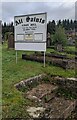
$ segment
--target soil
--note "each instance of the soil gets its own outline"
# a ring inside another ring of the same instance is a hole
[[[29,91],[24,95],[28,95],[26,97],[35,102],[36,100],[40,102],[37,102],[38,105],[35,107],[36,112],[37,113],[37,111],[38,107],[40,110],[41,108],[42,107],[46,109],[46,111],[44,111],[40,114],[40,111],[38,114],[39,114],[42,115],[39,117],[50,118],[55,118],[53,117],[58,118],[63,118],[63,115],[66,119],[67,117],[69,118],[65,120],[71,120],[69,119],[74,120],[76,120],[77,115],[76,110],[77,112],[77,107],[76,109],[73,113],[72,111],[72,115],[71,112],[74,108],[73,106],[75,105],[75,101],[74,100],[70,100],[60,97],[56,97],[55,95],[56,95],[55,92],[52,91],[59,89],[58,88],[58,87],[54,85],[48,83],[44,83],[37,85],[35,88],[31,88],[33,89]],[[50,96],[51,97],[53,96],[49,93],[54,93],[55,94],[54,96],[53,99],[49,98],[48,98],[49,96],[46,96],[48,97],[46,98],[50,100],[46,102],[45,100],[43,104],[43,102],[43,99],[40,98],[44,98],[46,95],[50,94]],[[30,114],[34,116],[37,116],[38,118],[37,114],[35,114],[35,112],[32,112],[30,109]],[[39,104],[41,105],[41,107],[39,108]],[[31,109],[31,108],[32,107],[28,108]],[[42,103],[42,104],[41,104],[39,103]]]
[[[77,120],[77,105],[75,109],[71,114],[66,120]]]
[[[40,101],[43,100],[44,97],[46,98],[47,96],[47,100],[51,99],[51,97],[53,97],[53,91],[57,89],[58,87],[50,84],[48,83],[43,83],[38,85],[36,85],[38,86],[34,88],[26,93],[27,98],[29,98],[31,100],[36,100]],[[52,92],[52,96],[51,95]],[[43,101],[43,102],[44,102],[45,101]]]

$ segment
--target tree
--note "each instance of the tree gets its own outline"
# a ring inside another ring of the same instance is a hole
[[[4,23],[4,27],[6,27],[7,26],[5,21]]]
[[[14,27],[13,22],[12,22],[8,24],[7,25],[5,21],[4,24],[2,26],[2,33],[3,39],[5,35],[6,36],[5,34],[9,32],[13,32],[14,34]]]
[[[62,21],[62,25],[65,29],[65,20]]]
[[[70,25],[70,26],[73,31],[73,20],[71,18]]]
[[[53,19],[52,22],[52,34],[54,34],[55,33],[56,25],[55,21]]]
[[[76,33],[77,31],[77,20],[74,20],[74,27]]]
[[[66,31],[67,29],[67,20],[66,19],[62,21],[62,25],[64,29],[65,28]]]
[[[70,30],[70,26],[69,19],[67,21],[67,30]]]
[[[53,43],[56,44],[62,44],[62,46],[65,46],[67,43],[67,39],[64,28],[61,26],[60,26],[56,28],[56,31],[54,35],[53,36]]]
[[[51,23],[51,21],[48,22],[47,27],[47,33],[54,34],[55,32],[55,25],[56,27],[55,22],[53,19]]]
[[[61,24],[61,20],[59,20],[57,24],[58,27],[61,26],[62,22]]]

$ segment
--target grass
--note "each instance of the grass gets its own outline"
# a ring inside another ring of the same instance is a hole
[[[1,108],[2,102],[2,47],[0,43],[0,118],[2,117],[1,113],[2,115],[2,106]]]
[[[75,54],[70,54],[66,53],[69,51],[71,51],[75,52],[76,50],[74,46],[68,46],[63,49],[66,51],[66,52],[59,52],[54,49],[50,48],[47,49],[47,53],[53,52],[54,54],[65,55],[69,58],[75,58]]]
[[[75,46],[68,46],[64,48],[66,51],[74,51],[75,53],[76,48],[75,50]]]
[[[15,50],[11,49],[7,49],[7,44],[4,44],[2,48],[2,84],[3,82],[2,87],[2,96],[3,98],[2,103],[2,107],[3,111],[2,112],[3,118],[23,118],[28,117],[28,115],[26,111],[26,107],[32,105],[31,101],[28,100],[23,97],[23,93],[17,90],[14,86],[14,84],[15,84],[21,81],[22,80],[26,79],[30,77],[44,73],[51,75],[57,75],[65,77],[74,77],[75,75],[75,71],[73,70],[65,70],[59,67],[54,66],[52,65],[50,66],[46,64],[46,67],[44,68],[42,63],[35,62],[31,61],[27,61],[23,60],[22,59],[21,57],[22,53],[30,54],[33,52],[18,51],[18,62],[16,65],[15,56]],[[0,53],[1,55],[1,51]]]

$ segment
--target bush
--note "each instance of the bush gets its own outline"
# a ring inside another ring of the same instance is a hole
[[[62,46],[66,46],[67,44],[67,39],[64,28],[60,26],[56,28],[56,32],[55,33],[52,37],[53,41],[53,44],[62,44]]]

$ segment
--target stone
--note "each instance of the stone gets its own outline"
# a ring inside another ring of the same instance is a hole
[[[47,64],[51,64],[61,67],[65,69],[71,69],[69,68],[75,69],[75,60],[68,59],[70,60],[66,59],[66,56],[60,55],[53,55],[49,53],[47,53],[46,56],[46,62]],[[44,62],[43,58],[43,55],[42,54],[38,54],[37,56],[34,54],[30,55],[22,55],[22,59],[34,61],[43,63]]]
[[[40,81],[46,77],[46,74],[41,74],[39,75],[34,77],[28,78],[30,79],[23,80],[16,84],[14,86],[19,89],[19,88],[28,86],[29,85],[30,86],[34,83],[36,83]]]
[[[46,118],[55,120],[58,119],[63,119],[63,120],[69,117],[67,116],[70,116],[71,112],[74,110],[77,105],[77,99],[74,99],[70,100],[64,97],[61,97],[56,94],[58,88],[62,87],[63,88],[68,90],[69,89],[70,89],[75,92],[74,89],[76,88],[77,91],[77,78],[63,78],[58,76],[56,77],[51,77],[51,84],[50,82],[44,83],[44,81],[28,91],[29,92],[25,92],[24,94],[26,97],[27,98],[33,103],[31,107],[31,105],[26,108],[28,109],[26,109],[29,115],[29,117],[36,119],[36,118],[40,119],[39,118],[43,119]],[[31,85],[31,84],[39,81],[43,79],[46,75],[44,74],[40,75],[39,75],[28,79],[20,82],[21,83],[16,84],[15,87],[21,87],[25,85],[26,88],[27,85]],[[52,84],[52,83],[56,83],[57,84]]]
[[[76,106],[76,100],[72,100],[71,102],[71,100],[67,100],[63,98],[60,98],[56,97],[49,103],[48,102],[49,106],[48,104],[48,108],[45,109],[44,113],[41,114],[41,117],[46,118],[59,119],[66,119],[71,113],[75,108]]]
[[[8,48],[14,48],[14,34],[12,33],[10,33],[8,37]]]
[[[43,101],[47,102],[55,96],[56,91],[58,88],[59,87],[51,84],[43,83],[39,85],[38,85],[34,88],[26,93],[25,96],[29,99],[33,101],[33,100],[36,101],[37,99],[37,103],[39,101],[40,103],[43,99]],[[53,93],[54,91],[54,95]]]
[[[45,111],[45,108],[41,107],[28,107],[27,110],[28,114],[32,117],[35,118],[39,118],[40,114],[41,113]]]

